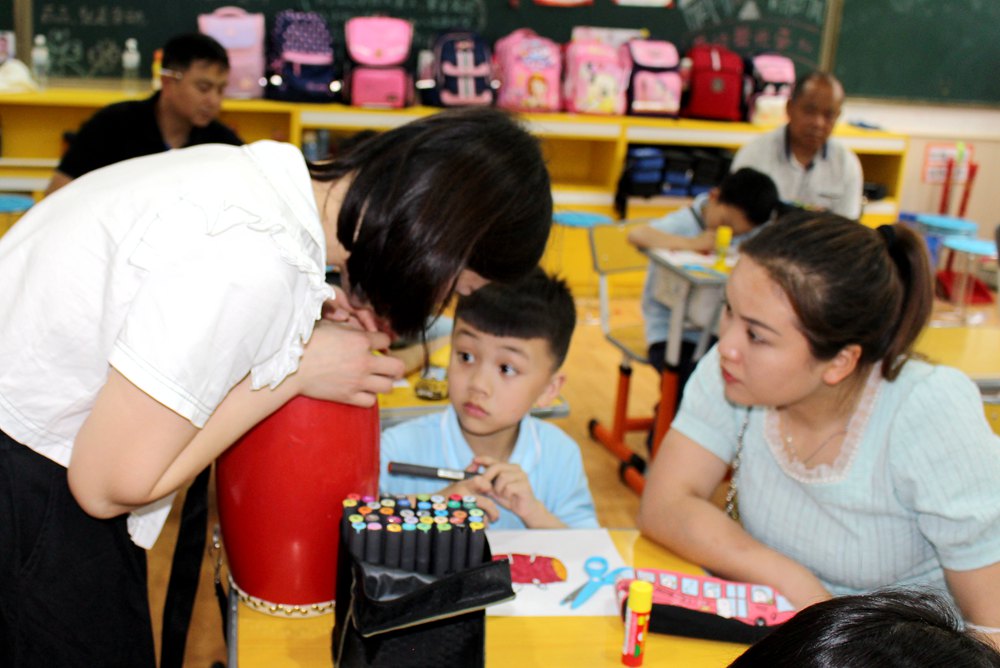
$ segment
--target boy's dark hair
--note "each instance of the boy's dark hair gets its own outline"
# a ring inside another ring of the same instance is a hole
[[[163,47],[162,60],[162,67],[175,71],[182,72],[188,69],[194,61],[200,60],[219,65],[228,70],[230,66],[228,56],[225,48],[210,36],[200,33],[186,33],[171,38]]]
[[[492,336],[522,338],[543,338],[548,342],[550,351],[555,361],[553,369],[557,369],[564,363],[576,321],[575,303],[565,281],[548,275],[540,268],[535,268],[527,276],[513,283],[490,283],[467,296],[459,296],[454,317],[462,320],[479,330]]]
[[[768,175],[750,168],[743,168],[726,176],[719,186],[718,197],[719,202],[733,206],[743,211],[751,223],[756,226],[768,222],[779,203],[779,198],[776,186]]]
[[[461,271],[466,268],[491,281],[513,281],[524,275],[540,261],[551,226],[552,202],[550,181],[538,141],[511,114],[488,106],[448,109],[375,135],[328,162],[309,164],[312,178],[332,182],[350,174],[353,178],[338,212],[337,238],[350,254],[347,264],[348,287],[353,295],[368,302],[378,315],[388,318],[395,332],[403,336],[421,331],[428,317],[449,300]]]
[[[894,668],[1000,668],[1000,654],[991,646],[963,630],[958,617],[948,602],[938,594],[921,590],[887,589],[863,595],[837,597],[805,608],[731,663],[729,668],[865,668],[876,666]]]

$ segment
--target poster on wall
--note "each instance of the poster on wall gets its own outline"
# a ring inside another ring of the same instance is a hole
[[[922,173],[922,182],[928,184],[944,184],[946,177],[948,160],[952,160],[953,168],[949,179],[952,184],[960,184],[965,183],[969,176],[969,168],[973,160],[974,150],[972,145],[964,142],[939,142],[927,144],[925,149]]]

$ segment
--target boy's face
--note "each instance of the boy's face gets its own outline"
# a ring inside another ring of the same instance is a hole
[[[706,230],[714,231],[724,224],[733,229],[733,236],[745,234],[755,227],[742,209],[731,204],[720,202],[714,192],[710,196],[703,213]]]
[[[516,429],[519,422],[535,404],[543,405],[556,399],[564,378],[553,369],[554,361],[548,342],[541,338],[498,337],[482,332],[459,318],[455,324],[452,340],[452,351],[448,373],[449,396],[463,431],[478,436],[487,436],[511,429]]]

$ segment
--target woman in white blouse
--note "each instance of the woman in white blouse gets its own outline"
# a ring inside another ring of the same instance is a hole
[[[86,175],[35,206],[0,242],[0,558],[0,665],[154,666],[142,547],[155,541],[174,493],[251,427],[296,395],[371,406],[402,372],[401,361],[371,354],[389,345],[391,333],[415,333],[454,291],[467,292],[490,280],[512,280],[538,264],[550,228],[550,183],[536,140],[510,117],[495,109],[445,111],[373,137],[327,163],[307,164],[295,146],[266,141],[242,147],[207,145],[126,161]],[[324,281],[328,264],[340,268],[345,290],[332,290]]]

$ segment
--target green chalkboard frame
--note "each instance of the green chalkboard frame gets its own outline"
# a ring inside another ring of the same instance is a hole
[[[841,80],[849,96],[920,102],[967,104],[1000,106],[1000,80],[993,69],[1000,60],[1000,41],[997,37],[1000,24],[1000,2],[992,0],[842,0],[842,7],[835,59],[834,72]]]

